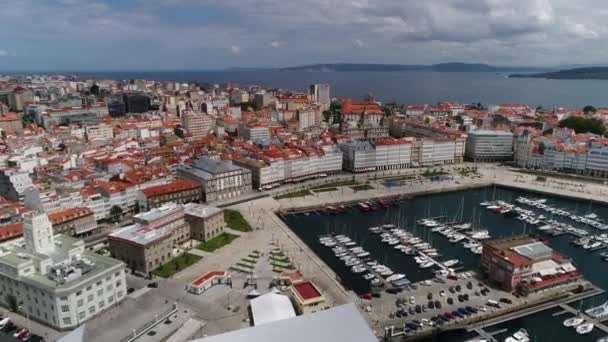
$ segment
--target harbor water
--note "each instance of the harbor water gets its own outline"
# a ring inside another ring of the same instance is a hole
[[[430,217],[442,217],[449,222],[457,221],[471,222],[476,229],[487,229],[492,239],[530,233],[539,234],[535,226],[513,218],[505,216],[480,206],[480,201],[501,200],[547,215],[539,209],[518,204],[514,200],[521,196],[533,199],[548,199],[545,204],[582,215],[593,212],[604,222],[608,222],[608,207],[587,201],[531,193],[499,187],[484,187],[475,189],[414,197],[395,206],[363,213],[355,206],[340,214],[330,215],[314,212],[303,214],[285,215],[284,221],[337,275],[345,287],[360,294],[370,292],[369,283],[358,274],[354,274],[334,254],[331,249],[319,244],[319,236],[330,234],[342,234],[350,237],[371,254],[372,258],[398,272],[406,274],[408,279],[415,282],[433,278],[433,269],[420,269],[412,257],[381,243],[380,236],[369,232],[369,227],[390,223],[396,224],[432,244],[441,255],[437,260],[442,261],[456,258],[460,260],[459,267],[463,270],[477,270],[479,263],[479,256],[464,248],[461,243],[452,243],[445,237],[424,226],[416,225],[417,220]],[[574,330],[565,327],[561,324],[569,315],[552,317],[552,313],[561,310],[555,309],[487,328],[489,332],[507,328],[509,332],[496,336],[500,342],[517,329],[524,328],[530,333],[531,341],[594,341],[604,334],[596,328],[588,335],[577,335]],[[557,236],[543,235],[551,247],[570,258],[584,277],[603,289],[608,290],[608,277],[603,270],[608,269],[608,262],[602,260],[599,254],[607,249],[591,252],[572,244],[573,237],[568,234]],[[602,303],[607,299],[602,295],[572,305],[582,310]],[[437,337],[436,341],[460,341],[469,338],[472,334],[453,333]],[[555,219],[589,231],[592,235],[603,232],[563,217]]]

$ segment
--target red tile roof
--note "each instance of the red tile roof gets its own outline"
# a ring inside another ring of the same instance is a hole
[[[141,190],[146,197],[150,197],[177,192],[194,189],[200,187],[200,184],[186,179],[177,179],[170,183],[151,187],[147,188]]]
[[[61,211],[48,214],[49,220],[54,224],[59,224],[80,218],[94,214],[92,210],[88,208],[84,207],[79,207],[75,208],[72,208]]]
[[[23,233],[23,223],[21,222],[17,222],[19,223],[14,223],[1,226],[0,227],[0,241],[3,241],[21,236]]]
[[[308,281],[304,281],[293,285],[294,289],[303,300],[308,300],[316,298],[321,297],[321,294],[312,283],[313,282]]]

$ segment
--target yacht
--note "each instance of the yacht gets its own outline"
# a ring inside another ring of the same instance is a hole
[[[520,329],[511,336],[506,338],[504,342],[529,342],[530,340],[529,336],[526,330],[524,329]]]
[[[492,203],[488,201],[484,201],[482,202],[478,205],[485,207],[487,207],[491,205]]]
[[[405,278],[405,274],[394,274],[386,278],[386,281],[389,282],[394,282],[399,280]]]
[[[459,260],[457,259],[453,259],[443,262],[443,265],[447,267],[451,267],[459,263]]]
[[[362,265],[356,265],[352,267],[351,268],[351,272],[355,273],[356,274],[361,273],[366,271],[366,267]]]
[[[592,308],[585,311],[586,314],[593,318],[600,319],[607,317],[608,317],[608,302],[605,302],[605,303],[597,307]]]
[[[587,334],[591,332],[593,330],[594,326],[594,324],[590,322],[586,322],[576,327],[576,332],[581,335]]]
[[[376,277],[373,274],[369,273],[366,274],[362,277],[366,280],[370,280]]]
[[[594,219],[598,218],[597,214],[593,213],[588,213],[590,214],[584,215],[584,218],[590,219]]]
[[[464,223],[460,224],[454,225],[451,227],[458,229],[468,229],[470,228],[472,224],[470,223]]]
[[[584,318],[576,316],[565,320],[562,324],[566,327],[576,327],[583,323],[584,322]]]
[[[431,261],[428,261],[421,263],[419,267],[422,269],[424,269],[432,267],[435,264]]]

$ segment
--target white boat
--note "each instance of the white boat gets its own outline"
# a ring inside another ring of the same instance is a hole
[[[394,274],[386,278],[387,283],[388,282],[392,282],[397,281],[401,279],[405,278],[405,274]]]
[[[574,327],[578,326],[584,322],[584,318],[575,316],[567,319],[563,322],[563,325],[566,327]]]
[[[596,219],[598,217],[597,214],[593,213],[588,213],[590,214],[584,215],[585,218],[590,219]]]
[[[488,201],[484,201],[478,204],[481,206],[486,207],[487,207],[491,205],[492,203]]]
[[[472,224],[470,223],[463,223],[461,224],[453,225],[453,228],[460,229],[468,229],[470,228]]]
[[[608,317],[608,302],[605,302],[605,303],[597,307],[592,308],[585,311],[586,314],[593,318],[601,319],[602,318]]]
[[[591,332],[593,330],[594,326],[594,324],[590,322],[586,322],[576,327],[576,332],[581,335],[587,334]]]
[[[352,267],[351,268],[351,272],[356,273],[361,273],[366,271],[366,268],[364,266],[360,265],[356,265]]]
[[[427,261],[423,263],[418,266],[422,269],[424,269],[432,267],[435,264],[431,261]]]
[[[459,260],[457,259],[453,259],[443,262],[443,265],[447,267],[451,267],[459,263]]]
[[[363,277],[365,280],[370,280],[374,278],[375,276],[372,274],[370,273],[365,274]]]
[[[524,329],[520,329],[511,336],[506,338],[504,342],[528,342],[530,341],[529,336],[526,330]]]

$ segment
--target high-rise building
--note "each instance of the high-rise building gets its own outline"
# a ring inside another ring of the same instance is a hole
[[[140,113],[147,112],[150,108],[150,98],[144,94],[140,93],[123,93],[123,103],[125,104],[126,112],[129,113]]]
[[[321,104],[322,110],[329,110],[331,102],[330,93],[330,84],[314,84],[310,86],[309,91],[315,101]]]
[[[192,111],[187,111],[182,114],[182,123],[184,127],[190,134],[193,139],[201,138],[207,136],[216,126],[216,118],[210,115]]]

